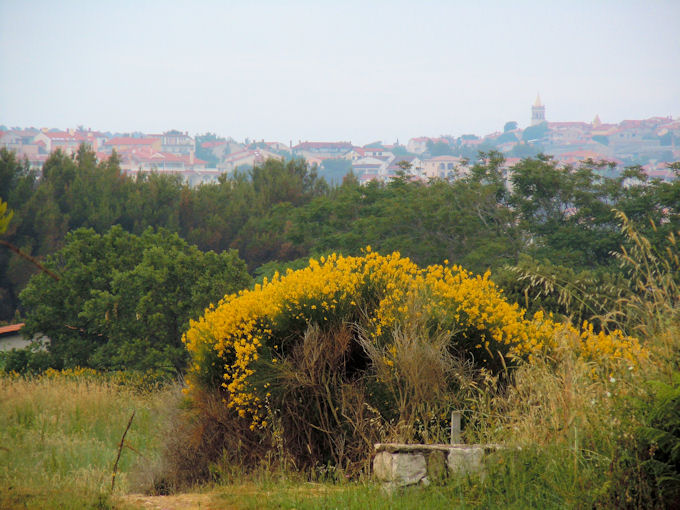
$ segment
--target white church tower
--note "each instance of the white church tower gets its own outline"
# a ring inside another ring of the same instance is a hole
[[[532,107],[531,124],[533,126],[545,122],[545,106],[541,102],[540,95],[537,93],[536,99]]]

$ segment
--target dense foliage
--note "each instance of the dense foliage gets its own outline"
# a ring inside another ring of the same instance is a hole
[[[609,167],[587,162],[575,169],[562,168],[549,158],[525,159],[506,176],[500,155],[489,154],[471,169],[469,177],[456,181],[435,181],[428,185],[399,178],[386,185],[374,183],[362,187],[351,177],[332,190],[302,161],[268,161],[250,172],[225,176],[217,183],[190,188],[174,175],[149,174],[129,178],[121,173],[116,157],[98,163],[93,153],[83,147],[74,158],[57,151],[48,158],[40,177],[8,151],[0,148],[0,197],[15,214],[3,238],[31,255],[43,257],[62,247],[67,231],[86,226],[101,234],[116,224],[139,236],[148,226],[168,228],[203,251],[236,248],[251,272],[272,261],[282,262],[337,251],[356,255],[367,243],[384,252],[396,250],[425,265],[448,259],[478,273],[516,263],[520,253],[579,271],[611,266],[610,251],[618,248],[622,239],[611,209],[621,210],[641,227],[652,242],[658,242],[679,226],[680,182],[650,180],[636,168],[616,174]],[[19,307],[18,294],[36,269],[32,264],[8,250],[0,248],[0,320],[10,320]],[[649,221],[654,220],[660,231],[648,229]]]
[[[623,212],[655,247],[664,248],[668,234],[680,228],[680,180],[669,182],[648,179],[637,167],[615,172],[610,166],[586,162],[576,168],[561,168],[547,156],[523,160],[509,171],[503,168],[503,158],[497,153],[484,154],[462,179],[419,182],[402,177],[385,184],[371,183],[363,187],[350,175],[338,186],[331,188],[303,161],[268,161],[249,172],[221,176],[219,182],[191,188],[174,175],[147,174],[131,177],[122,174],[116,156],[99,163],[92,152],[83,146],[73,158],[57,151],[47,160],[40,177],[8,150],[0,148],[0,200],[9,205],[5,217],[13,213],[1,240],[40,261],[66,246],[69,232],[85,227],[102,236],[113,226],[140,237],[149,227],[167,229],[202,251],[237,249],[251,274],[271,277],[277,269],[304,267],[308,257],[334,253],[358,256],[366,243],[383,253],[398,251],[423,267],[447,259],[481,275],[489,268],[510,301],[520,301],[531,313],[544,310],[571,316],[576,324],[600,313],[620,296],[619,289],[629,275],[610,254],[625,241],[613,209]],[[2,245],[0,249],[0,321],[23,320],[24,315],[30,324],[39,298],[28,292],[22,304],[18,295],[38,269],[34,263]],[[86,328],[69,319],[73,342],[96,321],[99,335],[107,320],[95,315],[112,311],[100,305],[83,310],[80,321],[90,320]],[[142,327],[131,336],[142,339],[151,334]],[[159,320],[168,331],[171,317]],[[126,324],[127,335],[134,329],[135,322]],[[90,354],[72,358],[83,362]],[[70,290],[80,296],[84,288]],[[90,291],[101,291],[98,282]]]

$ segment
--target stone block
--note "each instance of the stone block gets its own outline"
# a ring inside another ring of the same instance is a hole
[[[484,448],[480,446],[468,446],[464,447],[459,447],[454,449],[450,449],[447,456],[447,464],[449,472],[453,475],[462,475],[470,473],[480,473],[483,469]]]
[[[424,455],[420,453],[392,453],[383,451],[376,454],[373,464],[373,468],[374,476],[380,480],[386,482],[390,482],[399,486],[403,486],[416,484],[426,477],[427,473],[427,463]]]
[[[437,444],[433,445],[417,444],[379,443],[375,445],[376,454],[373,463],[373,471],[375,478],[381,481],[391,490],[395,488],[418,483],[427,484],[440,481],[449,476],[464,476],[468,474],[477,474],[484,478],[484,456],[505,447],[495,444],[472,445],[460,444]]]
[[[427,459],[427,476],[430,481],[440,481],[444,479],[447,474],[446,457],[443,451],[435,451],[428,452]]]

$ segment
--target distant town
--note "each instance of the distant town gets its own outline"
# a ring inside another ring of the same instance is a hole
[[[469,134],[456,137],[445,135],[435,137],[425,136],[412,138],[405,144],[376,142],[359,147],[348,141],[312,141],[284,142],[247,139],[241,142],[212,133],[190,136],[188,132],[173,130],[158,134],[101,132],[81,127],[67,130],[0,126],[0,146],[14,151],[34,169],[39,171],[51,153],[58,150],[73,155],[83,143],[96,152],[98,160],[106,160],[115,152],[124,173],[152,172],[181,174],[191,185],[216,181],[221,174],[251,168],[270,158],[280,159],[303,158],[311,165],[316,165],[320,174],[331,182],[338,182],[351,171],[362,183],[374,180],[388,181],[403,171],[415,179],[454,178],[465,173],[481,152],[497,151],[505,157],[505,166],[511,167],[523,158],[543,154],[550,155],[561,164],[572,165],[584,160],[607,161],[620,168],[639,164],[650,177],[670,180],[676,176],[668,167],[668,163],[680,160],[680,118],[656,117],[639,120],[625,120],[617,124],[602,122],[597,114],[591,122],[552,122],[547,119],[545,106],[538,95],[531,108],[530,125],[522,129],[516,121],[506,122],[502,130],[483,136]]]

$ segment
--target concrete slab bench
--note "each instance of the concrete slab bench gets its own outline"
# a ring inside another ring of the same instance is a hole
[[[436,444],[430,445],[416,444],[379,443],[375,445],[375,456],[373,460],[373,471],[374,477],[390,486],[406,486],[421,483],[426,485],[433,481],[441,480],[449,476],[464,475],[470,473],[483,473],[483,459],[487,454],[502,448],[500,445],[492,444],[477,445],[459,444]]]

